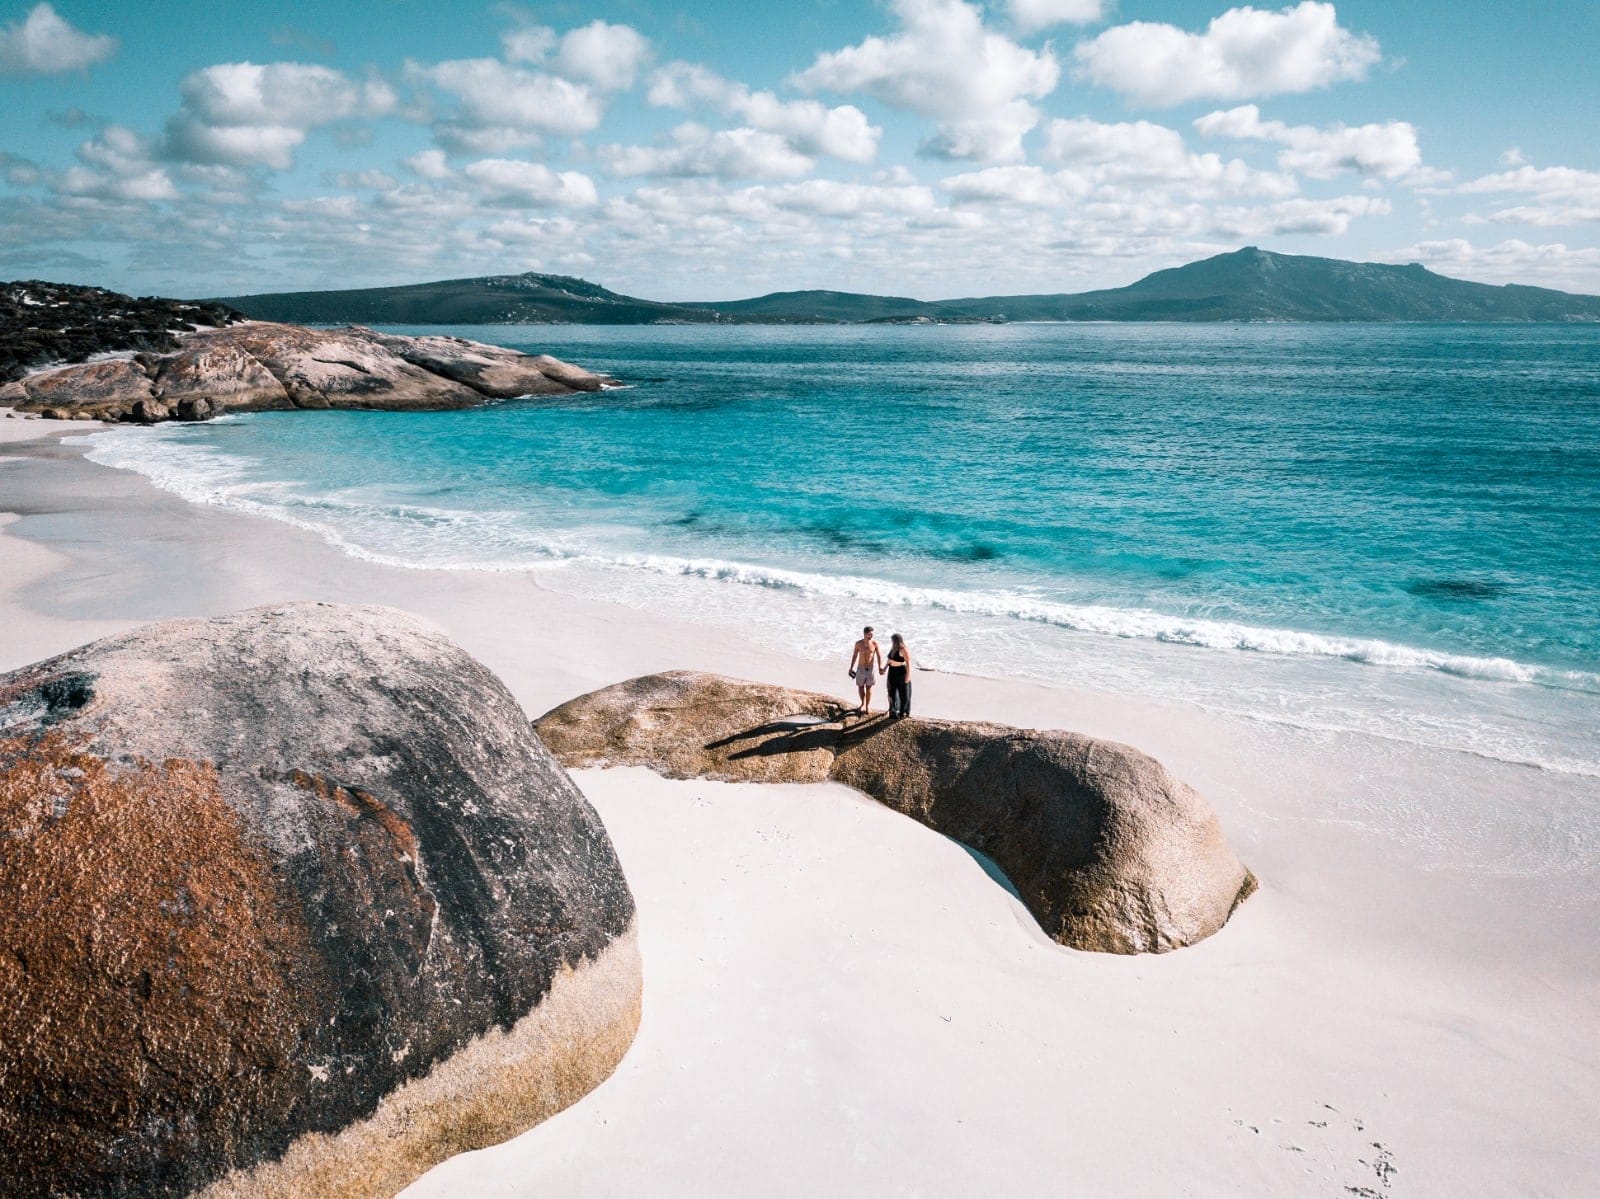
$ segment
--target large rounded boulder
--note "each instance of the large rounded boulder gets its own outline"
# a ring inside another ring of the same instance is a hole
[[[632,897],[604,827],[499,680],[429,625],[390,609],[295,605],[145,627],[0,677],[0,1161],[6,1195],[390,1196],[444,1157],[511,1137],[582,1096],[613,1071],[637,1029],[641,989]]]
[[[1229,848],[1212,808],[1154,759],[1129,746],[1068,732],[1026,730],[991,724],[849,716],[828,696],[692,672],[671,672],[627,681],[570,701],[537,721],[540,737],[567,766],[645,765],[670,776],[768,782],[840,781],[987,855],[1001,868],[1048,936],[1073,948],[1120,953],[1163,952],[1195,943],[1221,928],[1257,882]]]

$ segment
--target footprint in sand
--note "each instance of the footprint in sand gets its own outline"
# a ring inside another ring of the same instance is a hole
[[[1344,1193],[1362,1199],[1386,1199],[1398,1170],[1392,1152],[1381,1141],[1371,1140],[1363,1117],[1346,1115],[1330,1104],[1322,1104],[1316,1113],[1298,1120],[1275,1117],[1257,1123],[1238,1117],[1232,1123],[1263,1147],[1275,1146],[1278,1151],[1295,1154],[1303,1160],[1306,1174],[1323,1176]],[[1262,1128],[1267,1127],[1270,1135],[1262,1137]]]

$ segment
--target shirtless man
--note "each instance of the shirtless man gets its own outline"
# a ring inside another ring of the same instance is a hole
[[[867,625],[861,638],[854,644],[850,661],[849,673],[856,683],[859,695],[858,712],[865,714],[870,708],[871,693],[876,681],[877,674],[885,670],[881,650],[873,635],[873,628]]]

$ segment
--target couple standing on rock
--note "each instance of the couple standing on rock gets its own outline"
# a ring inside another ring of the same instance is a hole
[[[858,712],[864,714],[869,711],[872,691],[879,673],[885,673],[889,696],[889,715],[893,718],[910,716],[911,686],[910,677],[911,655],[902,634],[893,633],[886,668],[881,648],[875,639],[873,627],[866,626],[861,638],[853,645],[848,674],[856,683],[859,695]]]

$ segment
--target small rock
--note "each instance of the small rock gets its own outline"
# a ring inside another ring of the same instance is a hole
[[[181,421],[202,421],[211,419],[216,413],[214,404],[209,396],[185,397],[177,402],[176,418]]]
[[[137,401],[132,408],[133,417],[136,422],[144,424],[153,424],[171,419],[171,410],[167,404],[158,400],[151,399]]]

